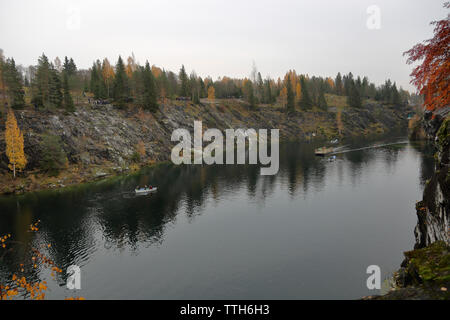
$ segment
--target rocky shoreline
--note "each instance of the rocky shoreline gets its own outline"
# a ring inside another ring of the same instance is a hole
[[[406,126],[406,115],[410,110],[404,107],[367,103],[362,109],[346,108],[339,111],[335,108],[330,108],[329,112],[287,112],[283,109],[266,106],[251,109],[245,102],[229,99],[210,103],[206,101],[196,105],[186,102],[173,101],[160,106],[158,112],[153,114],[136,108],[118,109],[111,105],[94,106],[86,104],[78,106],[76,112],[67,114],[60,110],[48,111],[37,111],[29,109],[15,111],[18,124],[24,135],[26,156],[28,161],[26,172],[13,181],[7,166],[8,160],[5,153],[0,154],[0,194],[19,194],[27,192],[68,186],[135,171],[142,167],[169,160],[171,148],[174,144],[171,140],[171,133],[178,128],[186,128],[192,132],[194,120],[203,120],[203,129],[212,128],[223,130],[230,128],[280,129],[280,140],[298,140],[344,138],[386,133],[395,128]],[[67,166],[56,176],[51,176],[39,170],[39,164],[42,157],[41,143],[42,137],[47,134],[59,136],[62,142],[62,147],[67,158]],[[139,160],[133,159],[140,143],[143,147]],[[0,139],[0,150],[5,150],[4,134]],[[4,121],[0,125],[0,131],[4,132]]]
[[[387,294],[382,296],[366,297],[368,299],[384,299],[388,300],[407,299],[431,299],[450,300],[450,169],[450,112],[449,108],[436,114],[426,112],[422,121],[421,133],[413,135],[425,137],[435,145],[435,171],[425,187],[422,200],[416,204],[416,210],[418,221],[414,231],[416,240],[414,250],[404,253],[405,257],[400,269],[394,275],[395,287]]]

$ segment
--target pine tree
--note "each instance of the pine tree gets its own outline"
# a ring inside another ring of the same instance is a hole
[[[0,49],[0,87],[2,98],[2,107],[6,105],[6,95],[5,70],[5,66],[6,66],[2,49]],[[3,111],[6,112],[6,110]]]
[[[392,103],[395,105],[401,105],[401,98],[396,86],[395,81],[392,87]]]
[[[129,87],[128,78],[125,71],[125,67],[122,59],[119,55],[118,61],[116,65],[116,72],[113,87],[113,95],[114,99],[117,103],[122,104],[126,103],[129,99]]]
[[[289,74],[286,81],[286,91],[287,99],[286,106],[288,111],[293,111],[295,108],[295,99],[290,76]]]
[[[199,86],[200,94],[200,98],[204,98],[207,97],[206,87],[204,82],[200,76],[199,79]]]
[[[49,86],[50,82],[50,64],[48,58],[43,54],[38,60],[38,66],[36,71],[36,75],[33,82],[32,87],[33,96],[32,101],[37,107],[43,107],[49,104],[49,100],[50,90]]]
[[[73,59],[71,58],[70,57],[70,61],[66,55],[64,61],[63,65],[63,69],[62,71],[66,72],[69,77],[75,75],[77,69]]]
[[[342,95],[343,93],[343,88],[342,77],[340,73],[339,71],[335,79],[335,91],[337,95]]]
[[[144,97],[143,101],[144,109],[148,110],[152,112],[156,112],[158,109],[157,97],[155,80],[148,61],[147,60],[145,67],[143,71],[143,83]]]
[[[68,76],[66,72],[63,72],[63,97],[64,107],[66,111],[71,112],[75,111],[74,103],[73,102],[70,92],[68,80]]]
[[[347,98],[349,106],[352,107],[356,108],[360,108],[362,107],[362,103],[361,98],[359,91],[356,86],[354,79],[350,80],[349,79],[348,88],[349,93]]]
[[[191,98],[193,103],[195,104],[199,104],[200,102],[200,86],[198,80],[197,82],[197,77],[195,73],[193,72],[190,77],[190,82],[189,86],[191,91]]]
[[[179,73],[180,87],[179,95],[183,97],[187,97],[188,95],[188,80],[187,73],[186,73],[184,65],[182,65],[182,66]]]
[[[63,106],[63,99],[62,86],[60,78],[57,71],[56,70],[53,66],[54,65],[50,65],[49,89],[49,93],[48,106],[51,107],[55,107],[59,108]]]
[[[268,104],[270,104],[273,102],[272,89],[271,91],[270,80],[268,79],[267,78],[264,82],[264,102]]]
[[[51,176],[57,175],[60,170],[67,166],[68,160],[63,148],[61,140],[59,136],[45,134],[47,135],[44,135],[40,144],[41,154],[40,165],[40,169],[46,172]]]
[[[249,103],[250,107],[253,108],[256,106],[256,99],[254,93],[253,85],[251,81],[247,79],[245,79],[243,84],[243,88],[245,100]]]
[[[100,60],[98,60],[93,63],[93,65],[91,69],[90,90],[94,95],[95,100],[96,99],[105,98],[109,98],[111,95],[108,91],[105,85],[105,82],[103,78],[102,67]]]
[[[24,98],[24,94],[22,77],[16,67],[14,59],[7,59],[5,67],[5,74],[6,84],[8,89],[7,91],[10,102],[9,104],[12,108],[17,109],[24,107],[25,103]]]
[[[158,80],[159,84],[159,95],[163,100],[164,103],[165,101],[165,100],[170,94],[171,96],[170,86],[166,71],[164,70],[163,70]]]
[[[27,161],[24,151],[24,140],[23,135],[18,127],[16,119],[14,114],[12,110],[9,110],[7,117],[5,134],[6,150],[6,154],[9,160],[9,164],[8,166],[13,172],[14,179],[16,176],[16,171],[21,171],[26,167]]]
[[[301,76],[300,80],[301,90],[301,97],[300,102],[299,104],[303,111],[304,110],[308,110],[312,108],[312,102],[309,93],[304,76]]]
[[[325,97],[324,93],[325,91],[324,84],[321,84],[319,88],[318,106],[321,110],[327,111],[328,107]]]
[[[262,101],[264,96],[264,89],[262,77],[260,72],[258,72],[257,76],[257,80],[256,84],[257,92],[256,96],[258,100],[258,101]]]

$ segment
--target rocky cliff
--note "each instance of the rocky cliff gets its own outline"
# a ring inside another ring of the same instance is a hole
[[[368,297],[372,299],[450,299],[450,202],[450,108],[445,108],[436,113],[426,112],[422,121],[424,135],[434,144],[436,150],[435,157],[435,171],[425,187],[422,200],[416,204],[418,221],[414,231],[416,239],[415,249],[405,253],[405,258],[400,269],[394,276],[396,287],[389,294],[382,296]]]
[[[416,204],[418,223],[415,230],[416,240],[416,248],[421,248],[429,245],[437,241],[443,241],[450,245],[450,227],[449,223],[450,217],[450,139],[450,118],[439,114],[434,116],[429,112],[424,115],[424,126],[426,134],[433,142],[436,148],[435,158],[436,162],[435,172],[425,187],[423,200]]]
[[[58,111],[42,111],[26,110],[16,111],[16,116],[19,126],[24,133],[25,143],[25,150],[28,160],[27,171],[39,169],[39,163],[42,152],[40,143],[44,134],[59,135],[62,140],[64,149],[70,164],[79,164],[85,167],[100,165],[113,168],[118,167],[127,167],[138,143],[142,142],[145,147],[145,154],[141,159],[143,163],[169,160],[171,148],[174,144],[170,141],[172,131],[177,128],[193,129],[194,120],[203,120],[203,128],[217,128],[221,130],[229,128],[268,128],[279,128],[281,139],[307,139],[313,136],[319,138],[344,137],[376,133],[383,133],[395,127],[406,124],[406,111],[399,107],[368,104],[362,109],[345,108],[337,118],[337,111],[331,108],[330,112],[301,112],[287,113],[283,110],[267,106],[251,110],[243,102],[236,100],[221,100],[216,103],[202,103],[198,105],[176,102],[160,106],[159,112],[153,114],[136,109],[120,110],[110,105],[94,107],[87,105],[78,107],[76,112],[68,114]],[[7,171],[7,158],[3,152],[0,157],[0,170]],[[0,139],[0,150],[5,150],[4,135]],[[0,130],[4,131],[4,121],[0,126]]]

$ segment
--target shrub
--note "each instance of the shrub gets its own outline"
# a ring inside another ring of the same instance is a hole
[[[40,168],[47,173],[52,176],[58,175],[60,170],[67,167],[68,161],[65,153],[63,149],[62,144],[60,137],[53,135],[48,134],[43,136],[40,146],[42,156],[40,162]]]

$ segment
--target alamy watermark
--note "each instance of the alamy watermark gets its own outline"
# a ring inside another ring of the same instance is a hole
[[[369,30],[377,30],[381,29],[381,11],[379,6],[375,5],[370,5],[366,10],[367,15],[368,13],[368,17],[366,21],[366,25]]]
[[[368,289],[370,290],[381,289],[381,270],[379,266],[377,265],[371,265],[367,267],[366,273],[371,275],[367,278],[366,284]]]
[[[67,271],[68,279],[67,277],[66,287],[70,290],[80,290],[81,288],[81,270],[79,266],[75,265],[72,265],[68,267]]]
[[[69,6],[66,10],[67,15],[66,24],[66,28],[71,31],[80,30],[81,26],[81,12],[79,7],[73,6]]]
[[[275,175],[279,169],[279,129],[270,129],[270,156],[268,150],[268,129],[259,129],[258,132],[254,129],[225,129],[225,136],[226,164],[246,164],[246,140],[248,143],[248,164],[257,164],[259,159],[260,165],[267,166],[261,168],[261,175]],[[190,132],[186,129],[180,128],[173,131],[171,138],[172,141],[180,141],[177,145],[172,148],[171,159],[174,164],[224,164],[224,137],[220,130],[212,128],[208,129],[203,133],[202,121],[194,121],[194,139],[192,144]],[[237,155],[235,163],[235,145],[237,145]],[[203,142],[210,142],[204,149]]]

